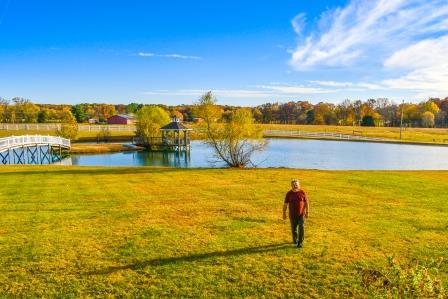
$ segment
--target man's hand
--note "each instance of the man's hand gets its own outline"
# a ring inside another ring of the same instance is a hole
[[[309,216],[309,214],[307,213],[305,213],[305,218],[308,218]]]
[[[282,210],[283,214],[283,218],[282,216],[283,220],[286,220],[286,212],[288,207],[287,203],[284,203],[283,208],[283,212]]]

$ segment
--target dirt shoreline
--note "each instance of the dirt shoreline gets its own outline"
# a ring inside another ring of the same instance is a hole
[[[121,152],[130,151],[134,151],[143,150],[143,147],[135,146],[125,146],[124,144],[114,143],[89,144],[76,143],[72,143],[70,153],[75,154],[99,153]]]

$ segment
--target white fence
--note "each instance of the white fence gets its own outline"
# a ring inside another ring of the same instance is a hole
[[[299,137],[320,138],[338,139],[351,140],[382,141],[386,140],[381,138],[364,136],[357,135],[353,135],[331,132],[321,132],[299,131],[273,130],[264,130],[264,134],[268,136],[270,135],[279,136],[295,136]]]
[[[18,147],[22,147],[40,145],[53,145],[60,146],[66,148],[70,148],[71,145],[70,140],[65,138],[52,136],[30,135],[25,135],[23,136],[12,136],[4,138],[0,138],[0,152],[5,150],[14,148]]]
[[[26,123],[16,124],[2,123],[0,126],[0,130],[7,130],[16,131],[20,130],[27,131],[54,131],[60,128],[61,124],[55,123]],[[136,128],[135,125],[98,125],[78,124],[78,131],[83,132],[99,132],[103,130],[115,131],[128,132],[135,132]]]
[[[81,131],[94,132],[98,132],[102,130],[116,131],[127,132],[135,132],[136,130],[136,126],[134,125],[78,125],[78,130]]]

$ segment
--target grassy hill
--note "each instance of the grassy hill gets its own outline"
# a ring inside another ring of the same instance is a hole
[[[440,289],[437,279],[447,288],[448,171],[393,172],[377,171],[324,171],[277,169],[232,170],[228,169],[105,168],[44,166],[5,167],[0,168],[0,297],[34,296],[43,297],[104,297],[111,296],[134,297],[221,297],[225,296],[278,297],[365,297],[380,294],[395,294],[394,286],[401,282],[402,292],[424,291],[431,285],[434,291]],[[299,178],[309,195],[311,204],[310,217],[307,222],[304,248],[298,249],[292,246],[288,223],[281,220],[282,203],[291,178]],[[388,265],[388,258],[393,256],[394,264]],[[414,286],[407,281],[423,282]]]

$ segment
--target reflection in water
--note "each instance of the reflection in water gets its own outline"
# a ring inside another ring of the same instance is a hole
[[[71,160],[68,153],[64,150],[62,151],[56,147],[52,147],[49,145],[34,145],[32,146],[20,147],[4,150],[0,152],[0,165],[5,165],[9,164],[14,165],[43,165],[48,164],[67,165],[71,165]]]
[[[139,151],[137,152],[129,152],[126,154],[132,154],[134,159],[138,165],[165,166],[183,168],[190,167],[190,152],[155,152]]]
[[[160,151],[156,152],[146,151],[128,151],[130,152],[125,152],[101,154],[93,154],[71,155],[71,161],[72,165],[110,166],[159,166],[185,168],[191,167],[191,159],[190,161],[191,154],[188,152],[164,152]]]

